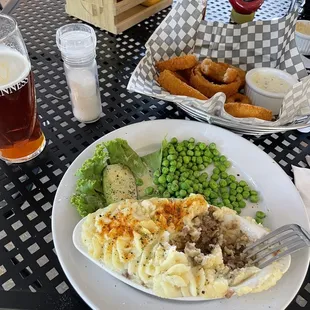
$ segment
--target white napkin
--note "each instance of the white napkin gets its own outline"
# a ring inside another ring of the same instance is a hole
[[[310,218],[310,169],[297,167],[292,165],[294,175],[295,185],[299,192],[304,202],[308,215],[309,220]],[[310,167],[310,156],[306,156],[306,159]]]

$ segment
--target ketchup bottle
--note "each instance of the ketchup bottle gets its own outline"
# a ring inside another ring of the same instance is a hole
[[[229,0],[233,8],[232,7],[231,18],[231,23],[235,23],[239,24],[249,22],[253,20],[255,15],[255,12],[260,8],[264,1],[265,0]]]

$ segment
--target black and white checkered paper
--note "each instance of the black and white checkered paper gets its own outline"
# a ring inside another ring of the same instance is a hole
[[[306,77],[307,73],[295,43],[294,34],[295,25],[298,15],[298,11],[293,11],[283,18],[265,21],[256,21],[239,25],[227,24],[202,20],[204,5],[202,0],[179,0],[150,38],[146,44],[146,55],[140,62],[132,75],[128,85],[128,90],[179,104],[198,107],[210,114],[220,116],[231,121],[272,126],[286,125],[310,114],[310,80]],[[162,60],[166,60],[172,57],[193,53],[201,60],[208,57],[214,60],[235,65],[247,71],[256,67],[269,67],[281,69],[302,80],[285,96],[279,117],[277,121],[271,122],[251,118],[245,119],[236,119],[224,111],[224,104],[226,99],[224,94],[220,93],[205,101],[183,96],[172,95],[160,87],[156,80],[158,75],[155,68],[155,62]]]

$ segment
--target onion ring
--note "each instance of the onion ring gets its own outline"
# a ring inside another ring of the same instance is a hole
[[[211,79],[216,82],[228,84],[234,82],[239,74],[238,70],[235,68],[225,63],[221,63],[219,62],[217,63],[208,58],[206,58],[201,64],[201,70],[205,76]]]
[[[198,61],[195,55],[186,55],[184,56],[174,57],[165,61],[157,62],[155,65],[157,69],[161,72],[165,70],[175,71],[188,69],[193,68],[196,64],[197,66]]]
[[[225,111],[231,115],[238,118],[248,118],[252,117],[268,121],[272,121],[272,111],[269,110],[262,107],[243,103],[228,103],[224,105],[224,107]]]
[[[168,70],[164,70],[164,71],[160,73],[158,78],[158,82],[161,86],[172,94],[175,95],[181,95],[191,97],[202,100],[206,100],[209,99],[197,90],[187,84],[179,79],[175,74],[175,73]]]
[[[238,93],[237,93],[233,95],[228,98],[227,97],[226,103],[239,103],[252,104],[252,103],[249,97],[245,95]]]
[[[209,98],[216,94],[216,93],[221,92],[225,93],[226,97],[229,97],[233,95],[238,92],[239,89],[242,82],[240,77],[238,75],[235,81],[229,84],[216,84],[207,80],[203,75],[201,70],[201,66],[197,65],[196,67],[192,69],[190,80],[190,85],[191,85],[198,90],[203,94]]]

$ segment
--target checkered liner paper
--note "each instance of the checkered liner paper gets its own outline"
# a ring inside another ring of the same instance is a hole
[[[310,81],[294,40],[294,30],[298,14],[297,10],[290,13],[285,17],[273,20],[252,22],[239,25],[227,24],[202,20],[202,14],[204,7],[202,0],[179,0],[164,20],[155,31],[146,44],[146,55],[140,62],[133,73],[127,87],[129,91],[134,91],[139,93],[178,104],[201,108],[209,114],[219,116],[237,122],[273,126],[285,125],[304,118],[310,114]],[[276,68],[286,71],[301,80],[285,97],[278,120],[273,122],[250,118],[245,119],[235,118],[224,111],[224,104],[226,99],[224,93],[218,93],[207,101],[181,96],[172,95],[160,87],[156,80],[158,75],[154,65],[158,61],[190,53],[194,53],[201,61],[208,56],[214,60],[236,65],[247,71],[255,67],[269,67]]]

